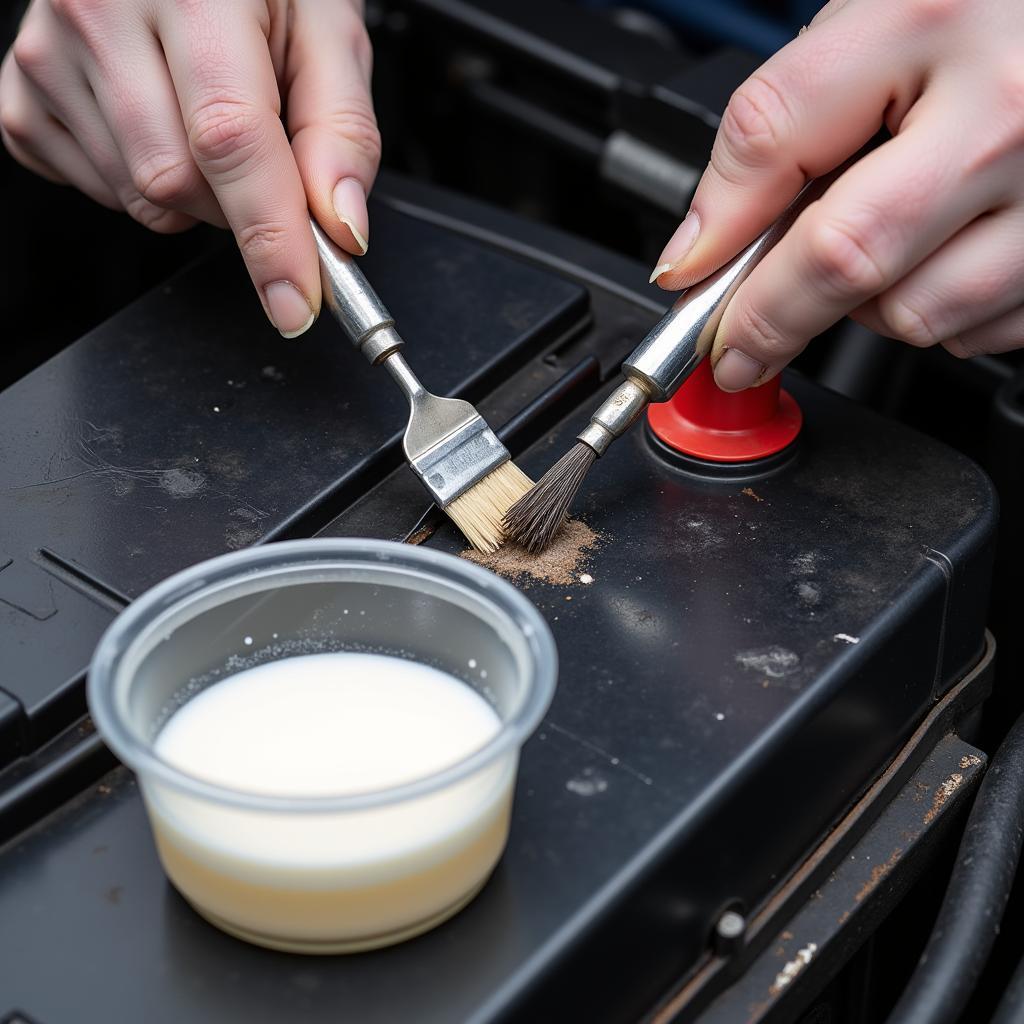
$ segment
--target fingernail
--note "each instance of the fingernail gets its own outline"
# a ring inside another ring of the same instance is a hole
[[[694,246],[700,231],[700,222],[697,213],[691,209],[687,214],[665,247],[650,279],[652,283],[663,274],[676,268],[683,260]]]
[[[752,386],[766,373],[766,366],[737,349],[727,348],[714,366],[714,375],[717,386],[722,390],[728,392],[740,391]]]
[[[337,216],[349,230],[356,245],[360,250],[361,254],[365,254],[368,248],[368,217],[365,192],[360,182],[353,178],[348,177],[341,180],[336,184],[332,194],[332,201]]]
[[[294,338],[304,333],[314,323],[315,315],[309,302],[291,282],[282,280],[267,285],[264,292],[270,317],[274,325],[284,338]]]

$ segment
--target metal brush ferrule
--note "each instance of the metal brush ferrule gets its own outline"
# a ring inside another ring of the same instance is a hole
[[[603,455],[613,441],[624,434],[641,415],[651,399],[643,383],[632,379],[627,379],[606,399],[593,415],[587,427],[577,435],[578,440],[586,444],[599,456]]]
[[[434,501],[444,508],[478,483],[510,458],[509,452],[482,418],[478,416],[419,456],[409,458],[409,465],[429,492]]]
[[[359,349],[371,364],[376,364],[402,347],[404,343],[394,326],[394,319],[368,282],[352,256],[338,247],[311,217],[310,223],[319,254],[323,300],[354,346]]]
[[[403,440],[403,447],[408,463],[437,503],[444,508],[510,458],[509,452],[473,406],[462,400],[442,398],[427,391],[400,353],[392,353],[383,364],[409,400],[411,413]]]

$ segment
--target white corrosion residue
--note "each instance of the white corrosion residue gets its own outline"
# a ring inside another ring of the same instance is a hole
[[[590,584],[594,582],[594,578],[591,574],[587,573],[582,573],[579,577],[579,581],[584,584]]]
[[[770,991],[771,995],[776,995],[788,986],[812,960],[818,948],[816,944],[812,942],[798,951],[794,959],[787,963],[777,975]]]
[[[758,672],[771,678],[782,678],[798,668],[800,661],[799,655],[795,652],[776,645],[765,648],[740,652],[735,655],[735,659],[743,668]]]
[[[580,775],[570,779],[565,784],[565,788],[581,797],[591,797],[607,791],[609,785],[607,780],[599,773],[590,768],[585,768]]]
[[[860,642],[860,638],[844,633],[838,633],[833,636],[834,641],[843,642],[854,646]]]

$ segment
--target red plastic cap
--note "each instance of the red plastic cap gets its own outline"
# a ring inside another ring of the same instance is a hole
[[[802,414],[795,400],[783,390],[778,376],[762,386],[735,393],[722,392],[715,383],[709,360],[705,359],[669,402],[650,405],[648,416],[651,429],[668,446],[686,455],[709,461],[726,463],[754,461],[778,453],[795,439],[802,425]]]

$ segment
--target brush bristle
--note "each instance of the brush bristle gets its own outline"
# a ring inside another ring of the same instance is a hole
[[[577,492],[597,456],[593,449],[579,441],[558,462],[554,464],[532,488],[509,509],[504,521],[505,532],[508,537],[534,553],[541,551],[549,544],[565,520]]]
[[[476,549],[485,553],[491,553],[499,547],[504,539],[503,519],[510,507],[529,491],[534,482],[510,460],[503,463],[450,503],[444,510]]]

